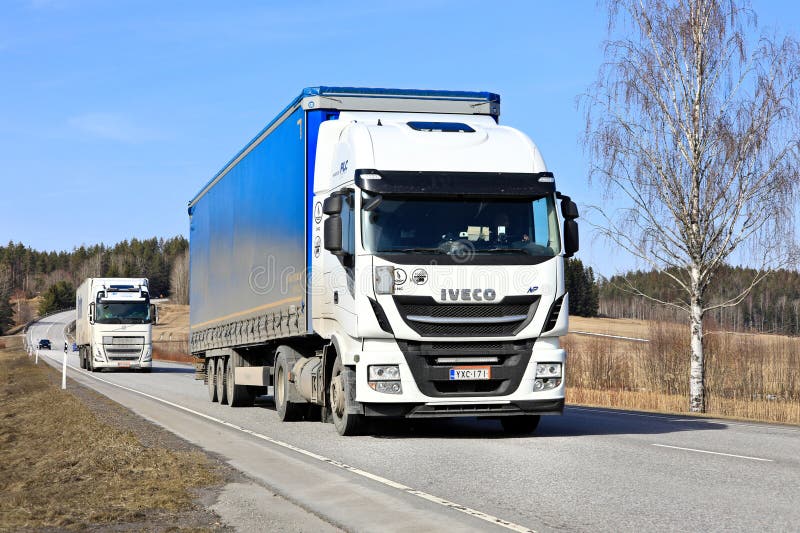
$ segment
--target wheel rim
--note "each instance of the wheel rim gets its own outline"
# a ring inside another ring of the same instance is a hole
[[[344,404],[343,383],[340,372],[334,376],[331,383],[331,405],[334,415],[339,418],[343,417],[344,411]]]

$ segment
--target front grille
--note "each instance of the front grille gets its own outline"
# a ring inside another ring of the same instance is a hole
[[[127,361],[138,360],[142,352],[143,345],[104,345],[105,353],[109,360],[120,361]]]
[[[140,336],[103,336],[103,344],[120,345],[140,345],[144,344],[144,337]]]
[[[444,304],[437,303],[427,304],[417,304],[412,303],[404,305],[404,310],[406,315],[418,316],[427,316],[435,318],[494,318],[510,316],[527,315],[530,304]]]
[[[394,296],[394,301],[400,314],[408,326],[422,336],[433,337],[513,336],[530,322],[538,306],[539,295],[507,297],[497,303],[480,303],[472,304],[450,303],[441,303],[429,297]]]

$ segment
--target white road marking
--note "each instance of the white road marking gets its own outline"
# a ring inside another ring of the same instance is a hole
[[[590,332],[583,331],[569,330],[568,333],[573,334],[583,335],[594,336],[624,340],[638,342],[647,343],[651,341],[648,339],[630,337]]]
[[[659,444],[652,444],[652,446],[675,449],[680,450],[687,451],[731,457],[764,462],[773,462],[772,459],[761,458],[748,456],[725,453],[712,451],[689,448]]]
[[[69,369],[77,371],[81,374],[107,384],[148,398],[238,431],[242,432],[270,443],[306,456],[390,487],[421,498],[431,502],[491,523],[509,530],[524,533],[537,533],[533,529],[508,521],[433,495],[412,488],[405,485],[315,453],[237,425],[147,393],[109,381],[77,367],[69,365]],[[46,354],[50,359],[57,360],[52,355]]]

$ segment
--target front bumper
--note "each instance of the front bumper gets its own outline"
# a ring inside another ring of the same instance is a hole
[[[409,350],[407,346],[394,340],[365,341],[356,363],[356,401],[363,406],[363,413],[368,416],[387,416],[417,418],[442,417],[493,417],[526,414],[562,414],[564,406],[565,388],[566,352],[558,346],[557,340],[538,340],[520,347],[519,343],[495,364],[490,365],[495,383],[462,382],[463,388],[446,382],[450,367],[460,364],[438,365],[432,362],[435,358],[430,350]],[[388,394],[375,391],[368,385],[368,365],[396,365],[400,368],[401,394]],[[546,391],[533,392],[537,362],[562,363],[561,383],[556,387]]]
[[[152,368],[152,361],[117,361],[113,360],[109,361],[99,361],[98,359],[94,359],[93,364],[95,368],[108,368],[117,369],[115,368],[133,369]]]

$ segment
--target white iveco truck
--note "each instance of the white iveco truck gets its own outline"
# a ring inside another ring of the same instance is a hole
[[[306,89],[228,163],[190,202],[190,349],[196,359],[197,378],[206,380],[210,399],[235,406],[252,404],[254,395],[267,393],[271,385],[280,420],[315,417],[333,421],[340,435],[356,434],[371,417],[416,418],[497,417],[509,432],[533,432],[542,414],[562,414],[564,404],[565,352],[558,339],[567,332],[567,298],[564,281],[564,259],[578,251],[576,204],[560,193],[536,146],[521,132],[498,124],[500,99],[495,93],[316,87]]]
[[[147,278],[87,278],[76,290],[76,337],[81,368],[97,371],[104,368],[139,369],[149,373],[152,363],[152,324],[155,314],[155,306],[150,302]]]

